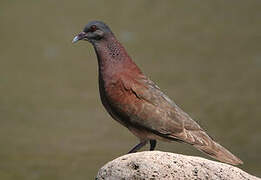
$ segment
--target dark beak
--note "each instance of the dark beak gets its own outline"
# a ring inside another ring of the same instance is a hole
[[[76,43],[76,42],[85,38],[86,38],[86,33],[84,32],[79,33],[77,36],[76,36],[73,38],[72,43]]]

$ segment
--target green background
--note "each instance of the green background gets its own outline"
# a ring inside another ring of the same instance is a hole
[[[72,45],[70,40],[91,20],[101,20],[107,23],[135,61],[140,66],[144,73],[160,86],[163,91],[196,120],[219,142],[245,162],[240,168],[254,175],[261,176],[261,95],[261,0],[255,0],[220,0],[206,1],[169,0],[163,1],[152,0],[112,1],[104,0],[89,1],[85,0],[73,1],[35,0],[0,0],[0,7],[0,162],[0,179],[40,180],[49,179],[70,180],[93,179],[100,167],[107,162],[128,152],[138,141],[131,133],[113,120],[105,111],[99,99],[97,77],[97,65],[96,56],[90,44],[85,41]],[[190,146],[178,143],[167,143],[159,142],[157,150],[207,157]]]

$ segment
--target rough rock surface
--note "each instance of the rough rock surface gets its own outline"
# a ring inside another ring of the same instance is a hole
[[[127,154],[105,164],[99,171],[96,178],[98,180],[155,180],[173,180],[171,179],[180,180],[188,180],[192,179],[203,180],[261,180],[260,178],[251,175],[247,173],[236,167],[226,164],[197,157],[157,151],[145,151],[131,154]]]

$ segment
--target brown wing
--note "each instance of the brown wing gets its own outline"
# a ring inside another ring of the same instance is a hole
[[[123,112],[130,122],[132,124],[137,126],[142,127],[160,135],[167,138],[171,138],[181,140],[190,144],[197,144],[202,145],[206,144],[209,138],[199,125],[194,121],[171,100],[150,80],[141,74],[140,76],[135,78],[126,76],[121,76],[121,83],[125,90],[127,94],[124,95],[123,99],[117,105],[117,109],[121,109],[121,112]],[[205,140],[201,138],[198,138],[194,135],[201,133],[207,136]]]
[[[120,83],[119,81],[120,87],[116,87],[116,93],[110,97],[115,100],[111,101],[118,120],[123,121],[123,124],[133,125],[131,127],[140,127],[140,129],[144,129],[149,131],[164,138],[183,141],[192,145],[199,150],[205,152],[210,156],[221,161],[235,165],[244,163],[240,159],[235,156],[226,149],[216,142],[194,121],[172,101],[151,81],[141,74],[140,76],[135,78],[126,76],[121,76]]]

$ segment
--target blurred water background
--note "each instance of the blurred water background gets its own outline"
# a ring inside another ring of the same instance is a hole
[[[244,165],[240,167],[251,174],[261,176],[261,73],[261,0],[218,0],[208,1],[168,0],[164,1],[148,0],[117,1],[99,0],[95,1],[85,0],[70,1],[38,0],[0,0],[0,7],[0,148],[0,180],[46,180],[93,179],[101,165],[125,153],[139,141],[127,130],[110,118],[103,108],[99,99],[97,77],[97,63],[95,54],[90,44],[85,41],[72,45],[70,40],[91,20],[102,20],[108,24],[118,38],[125,46],[134,60],[148,76],[160,86],[162,90],[204,127],[215,139],[244,161]],[[207,157],[201,153],[184,144],[159,142],[157,150]]]

